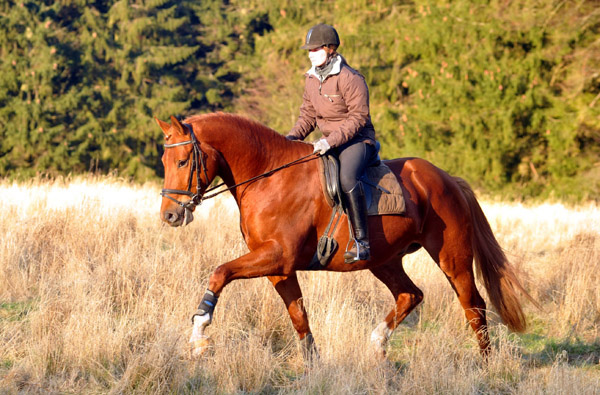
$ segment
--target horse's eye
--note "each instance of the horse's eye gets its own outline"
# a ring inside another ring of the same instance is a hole
[[[178,161],[178,167],[180,168],[185,167],[188,162],[188,160],[186,159],[184,160],[182,160]]]

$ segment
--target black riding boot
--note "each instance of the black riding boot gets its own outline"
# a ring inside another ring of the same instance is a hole
[[[368,235],[368,228],[366,200],[361,182],[359,182],[352,190],[346,193],[348,214],[351,222],[354,234],[355,240],[351,249],[345,252],[344,257],[346,263],[353,263],[360,260],[370,260],[370,249]]]

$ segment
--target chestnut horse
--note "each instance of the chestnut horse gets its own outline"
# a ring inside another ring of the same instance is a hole
[[[317,158],[311,154],[313,147],[303,142],[289,141],[276,132],[260,124],[235,115],[218,113],[191,117],[181,122],[171,115],[171,124],[156,119],[165,136],[165,149],[162,161],[166,172],[160,218],[171,226],[185,225],[193,219],[192,211],[201,201],[214,178],[219,175],[235,199],[240,211],[241,230],[249,250],[247,254],[217,267],[209,278],[208,288],[198,311],[193,317],[192,351],[194,355],[203,354],[208,343],[203,329],[211,323],[213,311],[222,290],[231,280],[267,276],[283,300],[303,346],[303,353],[308,357],[316,352],[296,272],[307,269],[316,250],[319,237],[327,227],[332,210],[325,200],[319,179]],[[513,331],[523,331],[526,325],[516,290],[528,296],[514,274],[472,190],[464,180],[453,177],[423,159],[405,158],[385,161],[399,180],[406,202],[406,214],[369,216],[371,259],[350,264],[344,262],[343,249],[338,249],[324,270],[344,272],[368,269],[388,287],[395,300],[395,306],[371,334],[371,342],[381,354],[392,332],[423,299],[423,294],[403,270],[402,257],[423,247],[442,270],[456,293],[470,325],[475,332],[481,352],[486,355],[491,347],[486,325],[486,305],[475,285],[473,258],[492,304],[503,321]],[[340,226],[334,235],[340,246],[346,245],[349,237],[348,227]]]

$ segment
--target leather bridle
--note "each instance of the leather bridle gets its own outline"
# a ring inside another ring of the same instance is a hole
[[[224,182],[207,189],[202,193],[200,170],[204,174],[206,182],[205,188],[209,186],[208,170],[204,158],[204,153],[200,147],[200,143],[194,135],[192,126],[188,124],[182,124],[190,130],[190,140],[171,144],[164,144],[164,148],[172,148],[189,144],[192,144],[193,150],[193,157],[188,180],[188,185],[187,190],[167,189],[162,189],[161,196],[169,199],[185,209],[187,214],[187,210],[191,210],[202,203],[203,201],[240,186],[269,176],[273,173],[298,163],[316,154],[314,152],[259,175],[209,195],[203,195],[208,192],[213,191],[224,185]],[[189,196],[190,200],[183,202],[170,196],[170,194],[175,194]],[[192,186],[194,173],[196,173],[196,193],[192,192]]]
[[[205,177],[206,183],[205,187],[208,186],[208,171],[205,163],[203,151],[200,149],[200,145],[193,132],[191,125],[184,124],[190,130],[190,140],[171,144],[164,144],[164,148],[171,148],[191,144],[193,149],[193,155],[188,182],[187,190],[169,189],[162,189],[161,196],[165,197],[173,201],[185,209],[191,209],[200,204],[203,199],[201,191],[202,190],[200,172],[201,169]],[[170,194],[186,195],[190,197],[190,200],[183,202],[170,196]],[[196,176],[196,193],[192,192],[193,177],[195,172]]]

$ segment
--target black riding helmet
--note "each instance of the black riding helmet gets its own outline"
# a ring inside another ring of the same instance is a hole
[[[334,45],[339,46],[340,42],[338,34],[336,30],[332,26],[325,24],[317,24],[310,29],[307,34],[306,39],[305,45],[301,46],[301,49],[311,50],[327,45]]]

